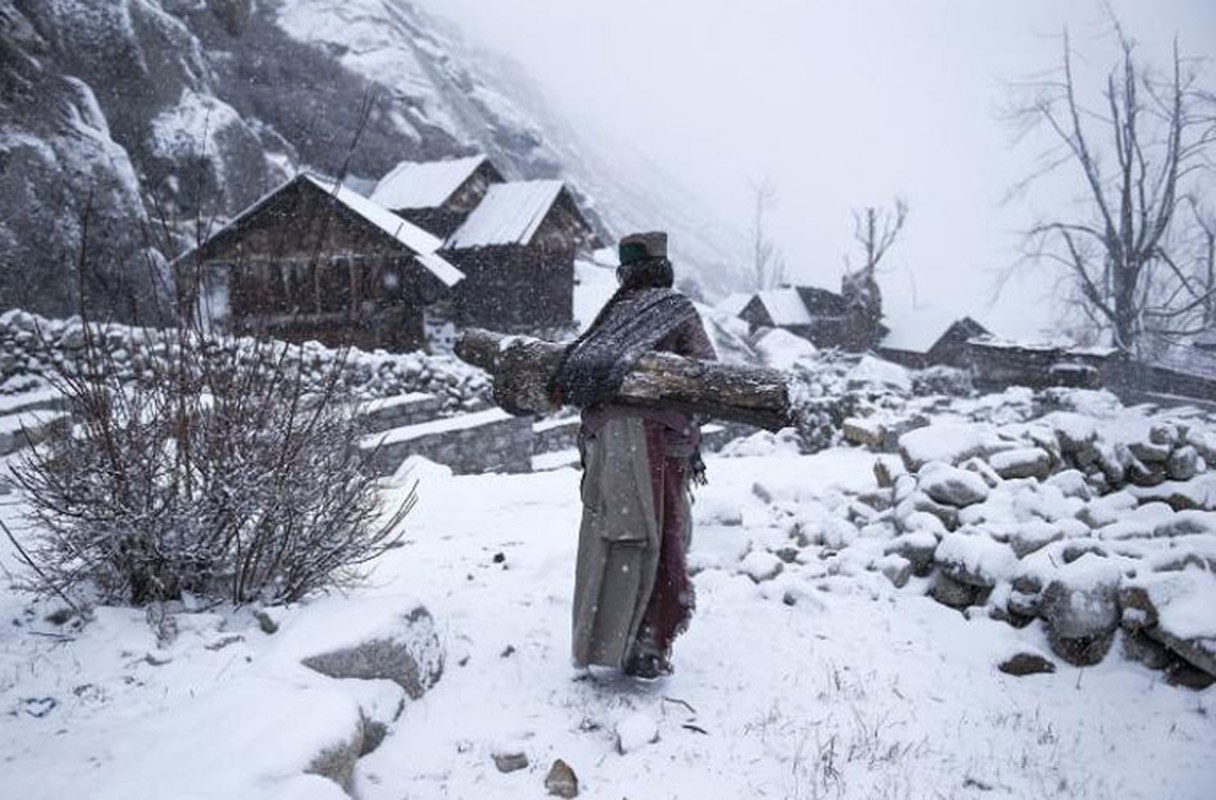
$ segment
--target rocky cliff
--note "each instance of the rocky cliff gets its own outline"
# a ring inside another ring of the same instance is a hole
[[[715,263],[729,261],[736,246],[729,236],[705,237],[707,217],[670,182],[647,172],[646,181],[628,181],[619,162],[594,155],[540,103],[520,72],[468,49],[456,32],[400,0],[0,0],[0,308],[17,306],[57,316],[75,311],[82,290],[97,315],[151,319],[169,294],[165,264],[209,225],[236,212],[302,168],[346,176],[350,186],[364,189],[398,161],[487,152],[509,178],[562,177],[577,188],[601,232],[662,225],[687,233],[685,261],[701,268],[699,279],[713,290],[729,281]]]

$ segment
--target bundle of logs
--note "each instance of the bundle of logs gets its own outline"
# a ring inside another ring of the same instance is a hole
[[[664,408],[724,421],[744,423],[773,431],[796,424],[789,384],[781,372],[768,368],[708,362],[657,352],[644,355],[626,376],[613,402],[620,405]],[[491,373],[495,403],[510,413],[518,415],[544,414],[554,411],[547,388],[560,363],[567,346],[526,336],[509,335],[481,329],[469,329],[457,340],[455,352],[463,360]]]

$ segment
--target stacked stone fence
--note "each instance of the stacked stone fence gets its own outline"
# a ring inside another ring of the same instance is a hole
[[[359,446],[372,455],[373,468],[385,476],[394,473],[407,458],[417,455],[450,467],[456,475],[489,472],[522,473],[532,470],[533,436],[531,419],[524,417],[514,417],[498,408],[488,410],[399,428],[365,437]]]

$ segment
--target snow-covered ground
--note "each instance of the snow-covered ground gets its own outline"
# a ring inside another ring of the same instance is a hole
[[[381,560],[368,586],[273,612],[280,631],[266,635],[247,614],[179,614],[175,636],[156,637],[167,625],[138,611],[99,608],[92,622],[56,624],[45,617],[57,604],[28,605],[28,598],[0,588],[0,798],[158,798],[343,798],[337,784],[303,772],[320,750],[343,737],[358,714],[390,719],[405,694],[388,681],[332,680],[299,665],[300,655],[339,643],[420,601],[430,609],[447,652],[445,674],[430,692],[406,705],[379,748],[359,760],[352,792],[364,800],[544,797],[544,777],[557,758],[571,765],[586,798],[1210,798],[1216,790],[1216,689],[1180,689],[1114,650],[1099,666],[1014,678],[996,669],[1013,652],[1051,653],[1039,622],[1020,630],[980,616],[971,619],[926,597],[924,578],[897,589],[879,572],[865,570],[866,539],[830,536],[778,559],[798,527],[839,517],[848,497],[874,488],[873,453],[840,447],[807,457],[790,453],[708,458],[710,484],[697,494],[694,553],[698,610],[691,630],[677,643],[675,676],[649,685],[600,671],[580,675],[568,664],[570,599],[578,509],[577,471],[456,477],[430,464],[416,470],[421,501],[409,518],[407,543]],[[500,773],[493,755],[526,754],[527,768]],[[14,525],[20,510],[12,495],[0,496],[0,515]],[[12,552],[0,548],[0,563],[13,570]]]

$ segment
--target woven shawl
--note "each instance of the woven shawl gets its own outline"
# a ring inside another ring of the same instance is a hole
[[[667,287],[628,290],[619,290],[607,304],[587,331],[568,348],[552,382],[556,397],[563,403],[581,407],[587,407],[607,402],[617,393],[626,375],[641,357],[680,325],[696,315],[695,306],[683,295]]]

